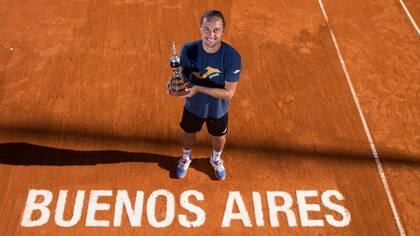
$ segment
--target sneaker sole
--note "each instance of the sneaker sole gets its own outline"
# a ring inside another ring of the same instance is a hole
[[[222,178],[218,178],[216,175],[217,180],[225,180],[226,176]]]
[[[185,177],[186,177],[187,173],[187,171],[184,175],[180,176],[176,175],[176,178],[181,179]]]

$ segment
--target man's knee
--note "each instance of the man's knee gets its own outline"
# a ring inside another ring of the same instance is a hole
[[[195,138],[196,134],[197,133],[189,133],[184,131],[183,133],[184,137],[189,138]]]
[[[226,134],[224,135],[219,136],[211,135],[212,139],[216,140],[217,141],[225,141],[226,137]]]

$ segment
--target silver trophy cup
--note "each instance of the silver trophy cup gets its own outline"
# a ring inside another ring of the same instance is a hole
[[[189,87],[191,87],[191,83],[183,76],[182,71],[183,69],[180,62],[180,58],[176,55],[176,49],[175,42],[173,42],[172,51],[173,49],[173,54],[171,58],[170,59],[170,64],[172,71],[172,75],[170,80],[168,84],[167,85],[167,89],[170,95],[175,96],[184,96],[188,94],[189,93],[185,90]]]

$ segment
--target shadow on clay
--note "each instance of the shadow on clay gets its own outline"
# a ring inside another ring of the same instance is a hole
[[[113,163],[133,162],[156,163],[160,167],[168,172],[170,178],[176,179],[175,172],[180,157],[169,156],[150,153],[137,153],[107,150],[101,151],[82,151],[70,150],[47,147],[24,143],[7,143],[5,144],[0,144],[0,163],[12,165],[31,165],[64,166],[91,165]],[[209,158],[195,158],[190,167],[209,176],[209,179],[216,180],[213,170],[209,162]]]
[[[91,165],[107,163],[132,162],[146,162],[157,163],[163,169],[168,171],[171,178],[175,178],[175,170],[179,156],[168,156],[152,153],[141,152],[137,153],[110,150],[96,151],[79,151],[53,148],[23,143],[6,143],[0,145],[0,163],[19,165]],[[242,139],[241,142],[232,140],[227,143],[226,148],[233,151],[250,152],[254,152],[265,154],[265,158],[276,158],[280,161],[291,157],[295,160],[308,158],[319,160],[331,160],[335,161],[346,160],[365,162],[374,162],[372,154],[368,148],[365,150],[343,150],[331,147],[323,150],[304,147],[291,147],[279,144],[274,140],[268,140],[263,143],[256,143],[246,139]],[[84,143],[94,142],[107,143],[118,141],[118,142],[132,145],[144,144],[157,147],[163,147],[173,145],[181,147],[180,138],[136,136],[128,136],[120,137],[113,135],[92,132],[83,134],[76,131],[62,131],[60,132],[43,128],[13,127],[0,127],[4,135],[12,137],[16,134],[25,134],[25,136],[41,140],[46,137],[55,137],[62,136],[67,137],[71,140],[79,140],[82,136]],[[380,161],[388,165],[413,166],[420,167],[420,156],[402,154],[397,151],[390,150],[389,152],[379,152]],[[208,158],[195,158],[191,167],[206,174],[212,179],[214,179],[213,169],[208,162]],[[203,146],[203,144],[198,143],[197,146]]]

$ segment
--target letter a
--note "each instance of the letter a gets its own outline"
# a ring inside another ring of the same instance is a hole
[[[230,227],[230,224],[231,220],[236,219],[242,220],[243,225],[246,227],[252,227],[252,225],[250,220],[249,215],[244,204],[243,200],[239,191],[234,191],[236,192],[229,192],[228,200],[227,201],[223,219],[222,223],[222,227]],[[233,206],[235,202],[238,208],[239,212],[240,213],[233,213]]]

